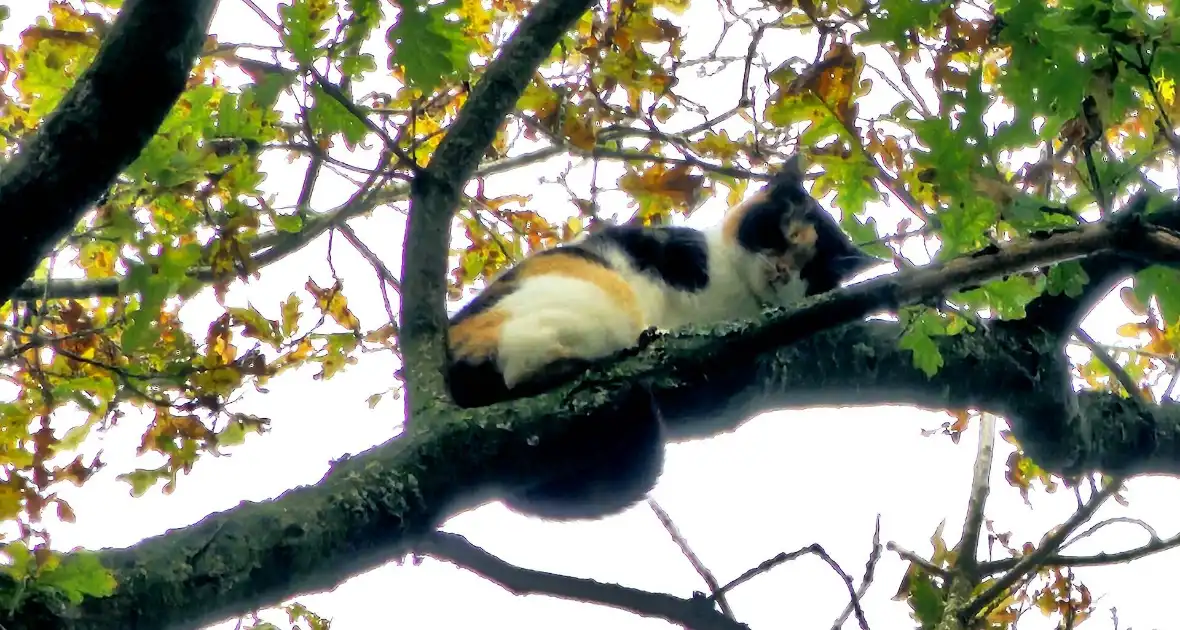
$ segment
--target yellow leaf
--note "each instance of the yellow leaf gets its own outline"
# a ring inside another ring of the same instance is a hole
[[[1120,325],[1116,330],[1116,333],[1122,337],[1137,338],[1143,329],[1142,324],[1134,323],[1128,323]]]

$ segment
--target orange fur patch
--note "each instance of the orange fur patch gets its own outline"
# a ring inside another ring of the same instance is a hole
[[[493,359],[496,355],[500,338],[500,329],[507,319],[507,313],[494,307],[462,320],[450,327],[448,337],[450,348],[457,357],[476,361]]]
[[[810,221],[800,220],[791,220],[784,228],[785,235],[790,248],[779,259],[779,266],[782,271],[799,271],[816,256],[816,246],[818,239],[818,234],[814,225]]]
[[[642,328],[643,316],[636,296],[631,286],[615,271],[575,255],[556,253],[524,260],[516,277],[521,281],[531,277],[545,275],[556,275],[576,278],[593,284],[603,290],[618,307],[627,314],[637,328]]]
[[[766,194],[765,190],[761,190],[748,199],[737,205],[732,207],[727,211],[723,220],[722,231],[723,235],[727,241],[736,242],[739,229],[744,218],[749,209],[765,201]]]

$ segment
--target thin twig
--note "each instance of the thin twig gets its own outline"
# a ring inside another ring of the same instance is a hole
[[[1155,539],[1141,546],[1123,551],[1110,553],[1105,552],[1087,556],[1075,556],[1055,554],[1050,554],[1038,563],[1041,567],[1066,567],[1103,566],[1134,561],[1152,554],[1180,547],[1180,534],[1166,539]],[[1007,558],[1005,559],[980,564],[980,574],[984,575],[1012,571],[1022,558]]]
[[[782,552],[773,557],[746,571],[722,587],[718,592],[718,598],[753,578],[765,573],[778,566],[809,554],[817,555],[829,565],[843,580],[850,596],[854,612],[862,630],[868,630],[868,624],[858,598],[852,579],[817,542],[793,552]]]
[[[946,569],[933,564],[913,551],[907,549],[892,541],[886,544],[886,549],[896,553],[902,558],[920,567],[925,572],[946,579],[951,578],[951,573]]]
[[[1141,399],[1144,395],[1136,383],[1116,360],[1082,328],[1078,327],[1073,334],[1088,348],[1101,363],[1109,369],[1126,392],[1129,397]]]
[[[857,589],[855,597],[845,608],[839,617],[832,623],[832,630],[840,630],[855,610],[855,604],[863,599],[872,583],[875,576],[875,568],[881,557],[883,548],[880,541],[880,515],[878,514],[876,520],[870,556],[866,563],[865,572],[860,585]]]
[[[648,499],[647,504],[697,573],[706,583],[714,600],[723,614],[732,619],[736,618],[724,595],[720,593],[720,585],[713,573],[707,568],[691,548],[686,540],[680,533],[670,517],[654,499]]]

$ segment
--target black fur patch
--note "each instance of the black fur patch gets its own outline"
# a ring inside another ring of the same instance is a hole
[[[607,517],[621,512],[643,500],[660,478],[664,460],[664,424],[650,392],[641,386],[632,389],[619,404],[600,412],[609,415],[596,422],[578,422],[578,429],[555,433],[547,442],[526,455],[545,473],[543,478],[532,480],[506,492],[503,501],[511,509],[520,513],[551,520],[589,519]]]
[[[884,262],[860,251],[839,226],[835,219],[816,204],[809,217],[817,232],[816,255],[801,269],[800,276],[807,284],[806,296],[815,295],[836,289],[851,277]]]
[[[639,271],[653,275],[672,288],[683,291],[694,292],[704,289],[708,283],[708,251],[705,236],[701,231],[683,226],[657,226],[647,227],[627,224],[606,227],[584,242],[584,247],[593,248],[602,243],[610,243],[619,248],[628,256]]]
[[[815,202],[797,182],[785,181],[775,181],[764,192],[764,197],[745,210],[738,227],[736,237],[739,245],[748,251],[755,252],[771,251],[778,253],[786,252],[790,247],[783,229],[785,217],[805,218],[810,214],[810,206]]]

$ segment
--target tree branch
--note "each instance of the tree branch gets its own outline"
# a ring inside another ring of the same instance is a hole
[[[712,333],[684,332],[661,336],[640,352],[543,395],[477,409],[431,409],[407,433],[335,465],[319,484],[290,490],[276,500],[243,504],[192,525],[123,548],[100,551],[100,561],[114,572],[119,587],[110,597],[86,599],[79,607],[29,598],[3,623],[8,630],[92,630],[127,627],[129,619],[143,627],[196,628],[304,593],[324,591],[408,552],[448,517],[501,496],[503,490],[566,465],[570,454],[551,447],[553,442],[592,443],[617,435],[630,419],[616,411],[634,390],[647,389],[659,404],[671,439],[686,440],[733,430],[755,414],[773,409],[898,404],[937,409],[975,408],[1007,417],[1028,451],[1043,438],[1042,451],[1078,454],[1069,464],[1119,474],[1142,472],[1180,473],[1180,404],[1149,405],[1099,392],[1082,393],[1074,402],[1081,423],[1062,420],[1066,412],[1051,402],[1029,403],[1028,398],[1046,398],[1043,376],[1029,365],[1038,349],[1059,354],[1055,340],[1008,321],[977,327],[974,332],[934,339],[945,364],[932,378],[914,367],[911,353],[898,347],[901,325],[886,321],[857,321],[865,314],[936,295],[1001,274],[1110,247],[1134,246],[1135,227],[1099,224],[978,256],[880,278],[815,298],[795,309],[768,314],[766,323],[734,322]],[[1085,425],[1089,432],[1084,440],[1068,430]]]
[[[1166,539],[1154,538],[1148,543],[1138,547],[1119,552],[1109,553],[1100,553],[1088,556],[1081,556],[1050,554],[1040,561],[1039,566],[1044,567],[1065,567],[1098,566],[1128,562],[1156,553],[1174,548],[1180,547],[1180,534]],[[980,574],[991,574],[1011,571],[1022,558],[1010,558],[980,564]]]
[[[1054,552],[1074,530],[1090,518],[1104,502],[1122,486],[1124,479],[1116,478],[1095,494],[1063,524],[1045,538],[1041,546],[1036,550],[1023,557],[1006,573],[995,581],[982,593],[976,597],[958,612],[960,620],[965,624],[1030,572],[1042,565],[1044,559]]]
[[[985,517],[985,504],[990,491],[990,477],[993,465],[996,425],[995,417],[991,414],[982,414],[980,421],[979,442],[971,487],[970,498],[961,536],[959,558],[957,569],[974,581],[978,564],[979,540]]]
[[[461,535],[436,531],[414,547],[417,551],[469,570],[517,595],[539,594],[581,602],[587,602],[627,611],[643,617],[659,618],[690,630],[748,630],[748,626],[734,620],[715,610],[711,602],[703,598],[684,599],[670,595],[649,592],[628,587],[519,567],[506,562],[471,543]]]
[[[8,232],[15,237],[0,253],[0,294],[5,300],[26,280],[54,246],[73,228],[89,205],[97,200],[122,170],[132,163],[152,137],[183,90],[217,4],[217,0],[127,0],[90,66],[85,70],[54,111],[0,173],[0,207]]]
[[[260,269],[276,262],[304,248],[315,239],[333,227],[344,225],[347,221],[370,212],[377,207],[405,197],[409,188],[402,184],[371,189],[364,185],[348,200],[340,206],[306,220],[301,229],[296,233],[273,232],[264,235],[254,242],[255,248],[249,264],[253,269]],[[31,280],[24,283],[13,292],[13,299],[29,300],[98,297],[114,297],[121,294],[122,277],[99,279],[58,279],[49,281]],[[203,283],[211,283],[225,277],[214,273],[211,267],[202,266],[190,270],[188,275]]]
[[[595,0],[542,0],[535,5],[487,68],[431,158],[427,168],[415,176],[411,185],[411,200],[403,255],[401,315],[402,333],[399,340],[403,353],[410,423],[416,410],[446,399],[442,378],[446,320],[444,300],[451,222],[463,187],[473,174],[481,159],[539,65],[552,51],[559,39],[592,4]]]

